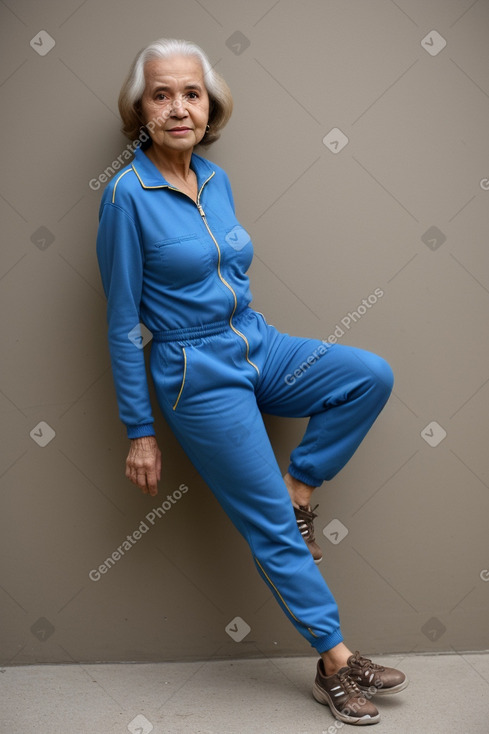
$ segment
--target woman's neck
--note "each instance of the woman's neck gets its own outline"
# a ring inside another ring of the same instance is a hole
[[[190,175],[192,175],[190,167],[192,151],[176,151],[174,155],[162,151],[153,145],[145,152],[164,177],[175,177],[183,181],[187,181]]]

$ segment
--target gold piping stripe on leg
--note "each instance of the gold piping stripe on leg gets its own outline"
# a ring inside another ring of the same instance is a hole
[[[187,360],[186,351],[184,347],[182,347],[182,349],[184,360],[184,364],[183,375],[180,390],[178,394],[177,398],[173,406],[173,410],[175,410],[182,394],[185,383],[186,378],[187,364]]]
[[[255,561],[264,575],[268,582],[274,590],[289,613],[296,622],[307,629],[312,636],[317,638],[319,636],[314,633],[310,627],[309,627],[295,616],[285,601],[275,585],[271,580],[261,564],[255,556]]]

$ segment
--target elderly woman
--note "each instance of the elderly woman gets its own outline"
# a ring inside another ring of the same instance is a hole
[[[294,626],[320,655],[313,690],[314,699],[329,706],[339,720],[353,724],[371,724],[380,719],[371,697],[398,692],[408,684],[404,674],[351,652],[343,641],[336,603],[316,564],[322,554],[315,542],[311,498],[314,489],[337,474],[353,454],[385,404],[392,387],[392,370],[382,358],[360,349],[280,333],[252,308],[247,272],[254,253],[249,235],[237,220],[229,179],[222,169],[194,152],[195,146],[214,143],[231,115],[232,101],[229,89],[200,48],[190,42],[161,39],[138,53],[120,93],[119,108],[127,137],[145,141],[135,149],[135,159],[106,186],[101,203],[97,250],[103,286],[108,300],[109,343],[121,421],[126,425],[130,446],[126,462],[126,476],[145,493],[154,497],[161,474],[161,455],[155,436],[141,341],[134,338],[142,322],[153,334],[150,369],[160,409],[183,448],[250,547],[256,567]],[[287,473],[282,477],[260,413],[310,418],[302,441],[292,452]]]

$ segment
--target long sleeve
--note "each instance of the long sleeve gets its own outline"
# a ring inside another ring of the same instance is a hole
[[[121,421],[126,425],[128,437],[135,438],[154,434],[153,418],[149,395],[143,349],[134,336],[140,325],[140,305],[143,282],[143,255],[138,228],[134,220],[120,207],[111,203],[102,201],[97,242],[97,254],[102,281],[107,300],[108,336],[112,367]]]

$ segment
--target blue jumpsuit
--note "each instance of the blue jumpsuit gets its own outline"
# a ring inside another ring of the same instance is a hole
[[[347,463],[388,399],[393,383],[392,372],[385,360],[365,350],[280,333],[249,306],[252,298],[247,273],[254,252],[248,232],[237,221],[228,177],[220,167],[193,153],[191,163],[199,184],[197,203],[169,184],[141,149],[136,150],[134,162],[126,167],[106,186],[101,200],[97,252],[103,285],[108,301],[109,346],[121,420],[126,425],[129,439],[154,434],[143,351],[134,335],[142,322],[153,334],[149,367],[161,411],[185,451],[250,547],[257,568],[294,626],[320,654],[342,641],[337,605],[298,529],[290,499],[260,414],[310,418],[302,442],[291,452],[290,475],[314,487],[331,478]]]

